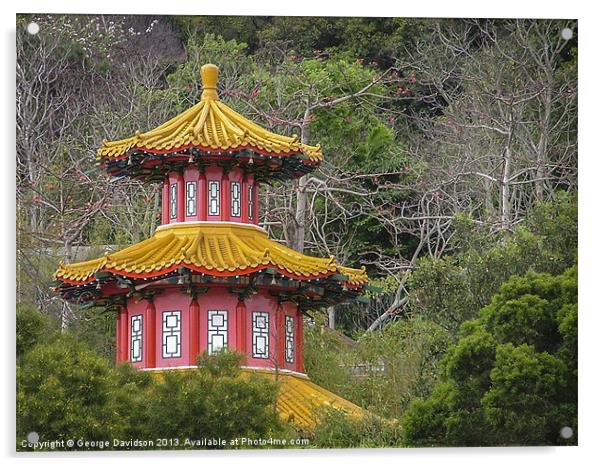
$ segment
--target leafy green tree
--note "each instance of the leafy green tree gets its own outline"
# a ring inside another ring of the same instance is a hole
[[[253,374],[242,374],[239,367],[242,357],[238,354],[225,352],[214,356],[201,355],[198,369],[186,371],[167,371],[161,374],[138,371],[128,364],[121,364],[114,369],[109,362],[69,336],[62,336],[51,343],[38,345],[24,356],[17,372],[17,439],[19,444],[29,432],[38,432],[41,441],[77,439],[111,441],[117,438],[153,439],[158,437],[182,439],[182,443],[169,448],[184,448],[183,439],[221,438],[228,440],[237,437],[259,438],[289,432],[280,423],[275,407],[277,384],[266,377]]]
[[[265,377],[254,374],[242,376],[239,367],[241,360],[240,355],[226,352],[209,357],[201,355],[198,369],[189,371],[167,371],[161,375],[162,379],[153,390],[148,401],[148,424],[153,436],[184,439],[220,438],[227,440],[238,437],[261,438],[280,431],[281,427],[275,409],[275,399],[277,391],[277,385]]]
[[[488,304],[504,282],[514,275],[521,275],[530,271],[558,274],[575,262],[577,255],[577,196],[559,193],[554,200],[539,204],[528,214],[523,225],[516,228],[514,232],[507,232],[494,236],[467,218],[459,218],[456,225],[455,254],[446,256],[441,259],[426,257],[419,260],[416,269],[412,271],[408,281],[410,289],[410,304],[413,311],[427,317],[455,334],[464,321],[475,317],[480,309]],[[523,307],[530,308],[532,298],[521,298]],[[507,306],[522,306],[519,302]]]
[[[321,421],[312,436],[311,448],[375,448],[398,447],[402,445],[401,427],[396,419],[392,421],[368,413],[364,418],[352,418],[334,409],[327,409],[322,414]]]
[[[356,59],[379,66],[387,66],[405,45],[409,44],[410,40],[417,33],[420,22],[403,18],[358,18],[305,17],[220,16],[173,16],[165,19],[175,26],[176,32],[183,42],[210,34],[221,35],[227,40],[234,40],[248,44],[251,53],[260,53],[272,47],[294,52],[299,58],[312,58],[319,54],[337,55],[346,54]]]
[[[17,358],[21,358],[25,354],[35,347],[39,343],[47,342],[58,329],[50,317],[42,313],[38,310],[27,305],[17,304],[16,317],[16,348]]]
[[[346,398],[378,415],[391,419],[400,417],[413,397],[430,395],[431,388],[438,379],[438,362],[445,352],[450,339],[449,335],[443,328],[432,322],[418,316],[394,322],[381,330],[367,335],[356,342],[326,330],[310,329],[306,332],[305,363],[306,370],[314,382]]]
[[[489,305],[482,309],[477,319],[465,323],[461,328],[461,337],[442,362],[442,379],[429,398],[413,401],[403,419],[404,437],[407,444],[413,446],[539,445],[576,444],[576,436],[563,440],[559,434],[561,427],[570,426],[576,433],[577,425],[577,269],[573,266],[560,275],[538,274],[530,272],[521,277],[513,277],[505,284]]]
[[[82,438],[89,440],[105,440],[120,436],[125,430],[125,420],[122,408],[128,403],[119,402],[121,386],[117,382],[112,368],[109,362],[72,338],[63,336],[46,345],[38,345],[23,357],[22,362],[17,369],[17,439],[21,440],[29,432],[37,432],[40,436],[40,440],[62,440]]]
[[[149,402],[156,388],[158,380],[154,374],[136,369],[131,364],[120,364],[113,369],[113,380],[117,388],[114,393],[113,403],[117,412],[120,413],[120,429],[124,439],[154,439],[155,437],[152,425],[150,421],[150,414],[154,407]]]
[[[274,17],[257,33],[265,45],[272,43],[280,47],[291,49],[301,56],[308,57],[325,52],[332,55],[346,54],[356,59],[379,66],[386,66],[392,62],[393,58],[403,46],[408,44],[412,33],[415,32],[414,21],[403,18],[359,18],[297,17]]]

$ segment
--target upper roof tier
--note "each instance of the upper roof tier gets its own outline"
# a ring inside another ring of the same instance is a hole
[[[116,176],[130,176],[138,178],[159,179],[179,164],[196,163],[200,165],[222,161],[226,165],[241,165],[256,173],[259,178],[295,178],[312,170],[324,159],[320,146],[312,146],[301,143],[296,135],[291,137],[272,133],[241,115],[219,100],[217,92],[218,66],[207,64],[201,67],[201,77],[203,88],[201,99],[197,104],[165,123],[145,133],[138,131],[131,137],[115,141],[104,141],[97,153],[97,157],[110,173]]]

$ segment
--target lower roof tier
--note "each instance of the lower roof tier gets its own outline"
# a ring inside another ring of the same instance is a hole
[[[278,376],[279,388],[276,407],[280,417],[286,422],[290,422],[303,430],[314,431],[322,420],[321,416],[325,414],[327,409],[334,410],[352,419],[359,420],[367,414],[365,410],[355,404],[312,382],[306,377],[291,373],[281,372]],[[251,371],[243,369],[243,374],[252,373],[259,373],[268,377],[276,378],[276,373],[272,371]]]
[[[238,286],[239,277],[258,278],[257,284],[266,284],[265,277],[271,277],[270,283],[277,286],[281,279],[311,285],[313,289],[321,282],[320,288],[328,288],[331,298],[324,301],[325,305],[346,300],[350,292],[358,297],[369,280],[364,268],[356,269],[341,266],[334,258],[318,258],[305,255],[270,239],[265,230],[254,225],[219,222],[188,222],[161,226],[151,238],[114,253],[105,253],[104,257],[72,264],[61,264],[55,274],[57,289],[67,298],[66,294],[75,296],[83,293],[71,293],[76,287],[96,290],[88,300],[97,300],[102,297],[102,286],[113,281],[132,285],[136,282],[177,277],[181,284],[184,277],[191,283],[205,284],[216,283]],[[301,286],[298,294],[303,294]],[[290,285],[284,288],[291,289]]]

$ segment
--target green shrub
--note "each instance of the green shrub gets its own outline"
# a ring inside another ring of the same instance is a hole
[[[554,200],[536,205],[528,214],[524,223],[512,232],[504,232],[494,235],[467,219],[458,219],[453,245],[456,253],[440,259],[426,257],[419,260],[416,268],[409,277],[410,300],[409,305],[413,311],[433,321],[456,334],[463,322],[476,317],[480,309],[487,305],[499,290],[501,285],[511,277],[529,272],[558,274],[575,263],[577,256],[577,197],[559,192]]]
[[[574,265],[559,276],[529,273],[521,277],[514,277],[505,283],[489,305],[482,309],[478,318],[463,325],[460,332],[461,337],[441,363],[442,379],[429,398],[414,401],[403,418],[404,440],[409,446],[538,445],[577,444],[577,273]],[[570,426],[576,434],[570,439],[560,439],[559,432],[563,426]]]
[[[275,409],[275,401],[277,393],[277,385],[269,379],[252,373],[247,377],[239,376],[240,355],[224,352],[210,356],[204,355],[199,358],[200,365],[197,370],[181,371],[167,371],[162,374],[162,379],[154,388],[148,401],[148,422],[153,435],[160,437],[186,439],[220,438],[229,441],[237,437],[264,438],[280,432],[282,428]],[[234,448],[230,444],[225,448]]]
[[[37,309],[24,305],[18,304],[16,311],[16,350],[17,358],[21,358],[26,353],[36,346],[39,343],[48,341],[57,330],[49,317],[42,313]]]
[[[370,414],[360,419],[350,417],[334,409],[329,409],[322,412],[321,422],[316,429],[311,446],[315,448],[374,448],[397,447],[401,446],[401,429],[399,423],[395,420],[389,420]]]
[[[89,440],[103,440],[121,436],[124,432],[127,424],[119,394],[122,388],[117,382],[114,371],[110,363],[71,338],[62,337],[49,344],[38,345],[23,357],[22,362],[17,369],[17,441],[22,440],[28,432],[37,432],[42,440],[63,440],[83,438]]]

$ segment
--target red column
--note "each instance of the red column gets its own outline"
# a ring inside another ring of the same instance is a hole
[[[298,310],[296,318],[296,323],[295,348],[296,367],[298,372],[304,372],[303,351],[303,314]]]
[[[191,301],[189,307],[189,365],[196,365],[196,358],[200,351],[199,335],[200,327],[200,322],[199,320],[200,308],[197,300],[195,296]]]
[[[182,174],[178,174],[177,179],[177,222],[184,222],[185,218],[185,185],[184,178]]]
[[[243,298],[239,300],[236,306],[236,350],[244,354],[245,358],[243,359],[243,363],[246,362],[247,350],[247,312],[246,305]]]
[[[121,317],[121,322],[120,327],[121,333],[120,337],[121,359],[122,362],[127,362],[129,359],[129,325],[127,307],[123,306],[120,313]]]
[[[144,360],[145,367],[150,368],[156,367],[156,309],[152,300],[149,300],[146,308],[145,319],[145,328],[143,341],[144,347]]]
[[[162,200],[162,224],[169,224],[169,178],[163,181]]]
[[[220,201],[221,207],[220,211],[221,215],[221,219],[224,221],[230,221],[230,189],[228,173],[224,167],[221,182],[221,190],[220,188],[221,197]]]
[[[276,359],[279,368],[283,368],[285,365],[285,316],[284,309],[282,303],[278,303],[276,311],[276,348],[277,354],[275,359]]]
[[[198,219],[202,221],[207,221],[208,205],[207,180],[204,172],[199,172],[198,189],[198,195],[197,199],[198,205]]]
[[[122,322],[121,313],[121,307],[117,312],[115,320],[116,326],[116,331],[115,336],[116,340],[115,351],[115,360],[116,364],[122,361],[121,338],[121,320]]]

